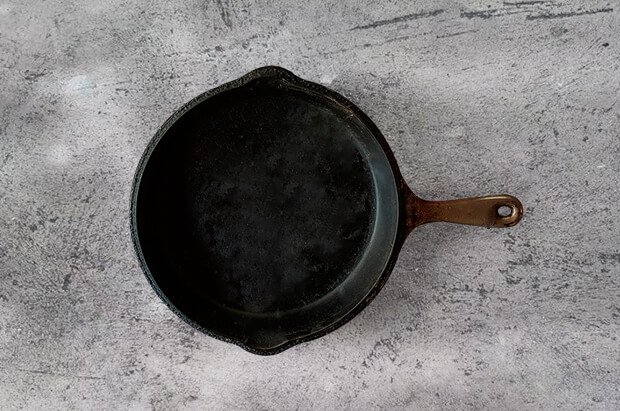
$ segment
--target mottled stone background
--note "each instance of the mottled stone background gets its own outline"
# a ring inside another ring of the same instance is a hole
[[[140,2],[134,0],[36,1],[2,0],[0,11],[0,400],[1,408],[166,409],[334,409],[521,408],[618,409],[620,405],[620,187],[620,30],[618,1],[378,1],[261,1],[239,0]],[[436,199],[506,192],[519,196],[527,208],[522,224],[511,230],[490,230],[443,224],[423,226],[409,238],[388,284],[374,302],[350,323],[327,336],[272,357],[260,357],[193,331],[170,312],[151,290],[139,268],[130,242],[128,212],[130,185],[140,155],[159,125],[180,105],[205,90],[266,64],[282,65],[301,76],[328,85],[358,103],[383,130],[411,187],[421,196]]]

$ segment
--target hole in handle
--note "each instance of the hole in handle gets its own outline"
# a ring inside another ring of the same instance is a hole
[[[498,216],[504,218],[512,216],[516,211],[514,206],[502,205],[497,207],[497,212]]]

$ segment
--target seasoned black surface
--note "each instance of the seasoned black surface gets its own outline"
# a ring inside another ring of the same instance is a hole
[[[346,118],[348,113],[327,108],[312,95],[300,90],[282,89],[276,81],[260,80],[206,101],[191,110],[171,128],[152,155],[142,180],[139,202],[148,205],[139,213],[143,246],[147,260],[156,259],[168,268],[154,274],[165,272],[168,278],[156,279],[169,295],[193,300],[195,305],[201,301],[249,312],[270,312],[301,307],[319,298],[339,284],[354,267],[367,243],[374,219],[374,185],[364,156],[355,140],[355,129]]]

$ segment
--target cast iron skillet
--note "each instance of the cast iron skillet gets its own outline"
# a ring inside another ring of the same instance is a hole
[[[519,221],[523,212],[521,202],[512,196],[502,195],[438,202],[418,199],[405,184],[389,146],[377,127],[362,111],[344,97],[320,85],[306,81],[281,68],[272,66],[256,69],[246,75],[196,97],[168,119],[147,147],[135,175],[131,200],[131,229],[133,242],[143,270],[156,292],[175,313],[199,330],[257,354],[275,354],[298,343],[320,337],[349,321],[372,300],[389,276],[403,242],[412,229],[427,222],[440,221],[491,227],[510,227]],[[508,216],[499,215],[500,206],[509,206]]]

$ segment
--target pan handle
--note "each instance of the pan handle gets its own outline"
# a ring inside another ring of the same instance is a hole
[[[523,207],[520,201],[512,195],[497,195],[442,201],[432,201],[421,199],[408,190],[407,203],[407,226],[408,232],[420,225],[432,222],[446,222],[487,227],[510,227],[516,225],[521,219],[523,215]]]

